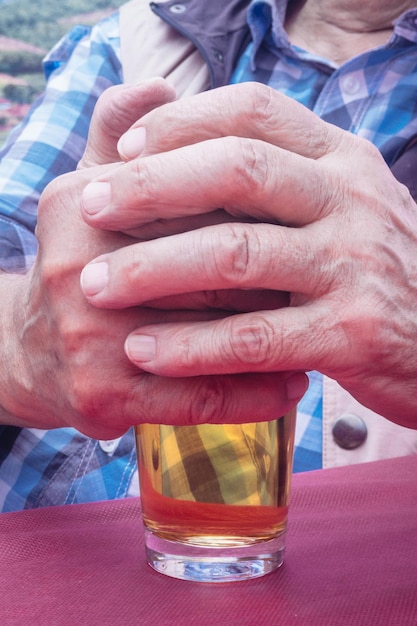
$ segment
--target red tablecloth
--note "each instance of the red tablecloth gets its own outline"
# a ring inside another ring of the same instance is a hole
[[[139,499],[41,509],[0,515],[0,625],[61,626],[79,625],[220,626],[300,625],[313,626],[405,626],[417,624],[417,459],[417,455],[394,460],[294,475],[286,563],[280,570],[263,578],[247,582],[220,584],[193,583],[172,579],[156,573],[145,563]]]

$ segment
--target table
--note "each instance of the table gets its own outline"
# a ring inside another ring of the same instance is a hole
[[[405,626],[417,624],[417,455],[397,459],[294,475],[286,561],[281,569],[265,577],[245,582],[221,584],[192,583],[169,578],[155,572],[145,563],[139,498],[116,501],[48,508],[0,515],[0,624],[4,626],[141,625],[164,626],[259,626],[263,625],[308,626]]]

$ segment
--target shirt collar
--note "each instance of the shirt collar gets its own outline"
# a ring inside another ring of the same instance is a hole
[[[278,48],[289,48],[290,44],[283,25],[284,23],[288,0],[252,0],[248,8],[247,17],[253,40],[253,59],[264,39],[270,34],[274,43]]]
[[[412,42],[417,43],[417,8],[414,8],[407,11],[400,15],[398,19],[394,21],[394,30],[393,37],[401,37]]]
[[[248,8],[247,18],[253,41],[253,48],[252,61],[253,63],[257,52],[265,39],[270,36],[273,42],[278,49],[286,49],[289,53],[291,50],[291,45],[287,35],[284,29],[284,24],[286,12],[289,0],[252,0]],[[417,43],[417,8],[413,8],[405,12],[394,21],[394,31],[389,43],[399,38],[403,38],[412,42]]]

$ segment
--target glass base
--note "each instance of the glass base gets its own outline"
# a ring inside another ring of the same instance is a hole
[[[145,547],[148,564],[158,572],[174,578],[198,582],[227,582],[248,580],[265,575],[279,568],[284,563],[285,543],[285,530],[278,536],[271,540],[241,546],[215,547],[176,542],[160,538],[145,527]]]

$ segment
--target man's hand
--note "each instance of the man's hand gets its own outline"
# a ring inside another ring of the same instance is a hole
[[[78,169],[120,161],[117,147],[121,134],[125,133],[134,122],[149,111],[168,102],[175,100],[176,95],[174,88],[161,78],[145,80],[135,85],[119,85],[108,88],[101,96],[96,104],[90,126],[87,145],[82,158],[79,164]]]
[[[224,315],[224,311],[160,311],[150,308],[129,307],[122,310],[100,310],[86,302],[79,285],[81,268],[98,254],[122,248],[127,255],[134,240],[125,234],[96,230],[86,225],[80,214],[81,195],[86,185],[98,176],[107,176],[120,171],[120,163],[104,165],[106,160],[117,158],[117,139],[136,117],[173,95],[171,90],[164,91],[157,80],[158,93],[152,94],[150,85],[114,89],[101,101],[95,113],[88,148],[78,171],[58,178],[45,190],[40,201],[37,232],[39,251],[35,265],[26,275],[0,275],[1,319],[1,341],[0,422],[26,427],[50,428],[73,426],[88,435],[98,438],[115,438],[137,422],[196,424],[202,422],[241,422],[275,418],[290,409],[304,392],[306,383],[304,375],[259,374],[218,377],[166,378],[155,376],[137,368],[127,358],[123,349],[125,338],[137,327],[155,323],[213,319]],[[287,298],[282,294],[267,294],[258,296],[269,306]],[[135,107],[122,108],[126,93],[134,94]],[[242,311],[248,309],[243,293],[241,301]],[[228,297],[213,304],[221,308]],[[200,309],[208,308],[201,298]],[[120,118],[112,114],[111,110],[120,112]]]
[[[249,312],[212,321],[154,324],[140,327],[128,337],[125,350],[131,361],[147,372],[169,377],[258,372],[318,370],[337,380],[362,403],[398,423],[417,428],[417,413],[414,400],[417,390],[417,318],[415,314],[417,286],[417,209],[407,190],[396,181],[376,149],[370,143],[326,123],[300,105],[265,86],[250,83],[228,87],[160,107],[146,115],[119,142],[119,151],[128,162],[117,170],[96,178],[83,194],[83,216],[92,227],[139,232],[144,239],[161,221],[207,214],[220,209],[241,221],[219,224],[139,244],[101,256],[85,268],[81,282],[88,301],[98,307],[127,307],[144,302],[167,306],[178,294],[239,288],[243,290],[262,289],[290,293],[290,307]]]

